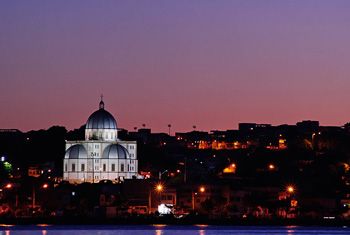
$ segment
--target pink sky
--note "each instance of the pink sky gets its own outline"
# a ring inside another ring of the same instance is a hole
[[[293,1],[237,1],[72,1],[14,1],[0,1],[0,128],[15,128],[25,131],[33,129],[45,129],[53,125],[62,125],[70,129],[76,128],[85,123],[89,115],[98,108],[99,96],[103,92],[107,109],[116,117],[119,127],[131,130],[134,126],[141,127],[142,123],[156,131],[167,131],[167,125],[171,122],[173,131],[189,131],[195,124],[198,130],[227,129],[236,129],[239,122],[252,122],[278,124],[292,124],[305,119],[319,120],[322,125],[342,125],[350,120],[350,13],[350,1],[297,0]]]

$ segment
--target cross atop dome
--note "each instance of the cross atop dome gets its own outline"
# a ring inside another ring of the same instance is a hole
[[[102,93],[101,96],[101,100],[99,104],[99,109],[104,109],[103,95]]]

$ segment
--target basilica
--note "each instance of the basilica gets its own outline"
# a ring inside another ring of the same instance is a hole
[[[138,173],[137,146],[136,141],[123,141],[118,138],[118,134],[117,123],[115,119],[109,112],[105,110],[104,104],[102,97],[98,110],[91,114],[86,123],[85,136],[85,140],[79,141],[66,141],[66,151],[64,159],[63,174],[63,179],[72,183],[82,183],[84,182],[97,183],[103,180],[109,180],[117,182],[137,177]]]

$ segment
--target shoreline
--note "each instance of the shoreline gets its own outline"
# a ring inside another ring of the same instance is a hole
[[[290,226],[314,227],[312,226],[325,227],[339,227],[350,226],[350,221],[336,219],[332,220],[316,219],[255,219],[219,219],[197,218],[183,218],[179,219],[175,218],[157,217],[148,218],[144,217],[120,218],[78,218],[73,218],[0,218],[0,227],[5,228],[11,228],[11,226],[37,226],[38,228],[48,226],[73,226],[77,225],[106,226],[114,226],[112,225],[121,226],[123,225],[128,226],[153,226],[157,225],[162,226],[218,226]]]

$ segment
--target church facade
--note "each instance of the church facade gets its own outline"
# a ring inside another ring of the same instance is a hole
[[[130,179],[138,176],[137,146],[136,141],[123,141],[118,139],[117,123],[113,116],[105,110],[102,98],[98,110],[91,114],[86,123],[85,136],[85,140],[81,141],[66,141],[66,151],[64,159],[63,174],[63,179],[72,183],[82,183],[84,182],[97,183],[103,180],[110,180],[116,182],[126,179]]]

